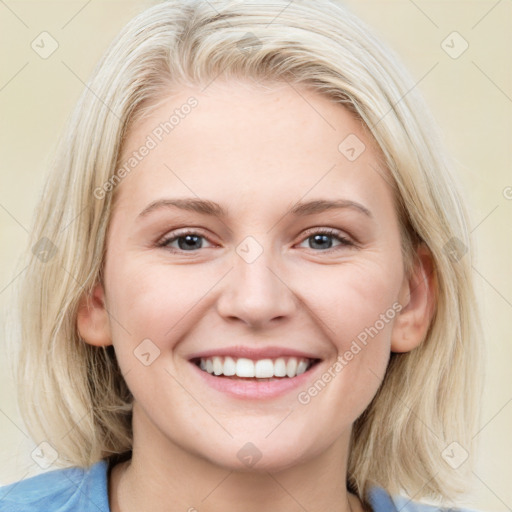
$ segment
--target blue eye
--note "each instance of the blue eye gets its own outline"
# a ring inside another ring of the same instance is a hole
[[[349,239],[345,237],[337,230],[330,228],[323,228],[309,233],[302,243],[311,240],[313,247],[308,247],[311,249],[320,249],[316,252],[329,252],[338,248],[354,246],[354,243]],[[158,244],[159,247],[169,248],[174,252],[194,252],[204,248],[201,240],[207,240],[206,237],[197,232],[189,230],[171,234],[160,242]],[[333,247],[332,242],[333,238],[338,240],[339,244]],[[171,246],[177,241],[178,246]]]
[[[178,248],[180,251],[189,252],[197,250],[203,248],[199,240],[203,239],[206,240],[205,237],[196,232],[191,231],[187,231],[179,234],[167,237],[158,245],[162,247],[167,247],[176,250],[176,247],[171,247],[171,244],[177,241],[178,243]]]
[[[324,229],[316,231],[308,235],[304,241],[311,240],[311,244],[323,250],[320,252],[328,252],[331,250],[336,250],[336,247],[345,247],[354,245],[349,239],[341,235],[339,231],[332,229],[328,228],[324,228]],[[336,239],[341,243],[335,247],[332,246],[332,241],[329,240],[333,238]],[[314,249],[315,247],[309,247]]]

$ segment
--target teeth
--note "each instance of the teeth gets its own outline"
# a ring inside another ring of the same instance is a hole
[[[297,368],[297,375],[301,374],[305,372],[308,366],[307,362],[301,360],[298,365]]]
[[[223,374],[226,376],[231,376],[235,375],[236,371],[236,363],[234,359],[230,357],[225,357],[224,359],[223,370]]]
[[[289,377],[294,377],[296,374],[297,367],[298,363],[296,358],[289,358],[286,367],[286,375]]]
[[[275,377],[285,377],[292,378],[305,372],[312,365],[312,360],[308,359],[292,357],[286,358],[281,357],[274,360],[270,359],[263,359],[255,361],[247,358],[238,358],[214,356],[210,358],[201,358],[199,362],[199,367],[203,370],[213,375],[235,376],[249,378],[257,378],[263,381],[270,380]]]
[[[274,362],[270,359],[265,359],[263,360],[258,360],[255,364],[255,376],[258,378],[270,378],[274,376]]]
[[[237,376],[242,377],[255,377],[255,372],[254,363],[252,360],[244,358],[239,358],[236,362],[236,368],[235,372]]]
[[[282,377],[286,376],[287,373],[286,368],[286,362],[284,358],[279,358],[275,360],[274,365],[274,375],[277,377]]]
[[[219,375],[223,373],[223,363],[221,358],[219,357],[214,357],[213,360],[213,372],[215,375]]]

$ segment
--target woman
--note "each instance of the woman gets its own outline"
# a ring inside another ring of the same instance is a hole
[[[407,74],[370,31],[338,2],[168,1],[147,9],[126,26],[100,61],[66,129],[34,226],[31,258],[21,295],[20,405],[42,456],[61,468],[0,490],[6,510],[109,510],[113,512],[195,510],[409,510],[413,501],[428,497],[449,506],[463,489],[478,401],[479,321],[473,293],[467,216],[434,125]]]

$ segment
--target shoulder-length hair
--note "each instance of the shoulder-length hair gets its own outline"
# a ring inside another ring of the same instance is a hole
[[[472,435],[479,419],[481,329],[471,270],[472,247],[468,226],[468,214],[458,191],[459,186],[436,127],[413,81],[395,57],[358,18],[336,1],[301,0],[287,1],[170,0],[148,7],[125,26],[98,63],[73,112],[57,148],[45,189],[36,211],[26,269],[19,292],[19,346],[18,383],[20,410],[33,438],[51,443],[64,463],[85,467],[103,458],[129,452],[132,446],[131,411],[133,398],[121,374],[112,347],[95,347],[83,342],[77,333],[76,316],[80,298],[102,279],[106,233],[116,191],[105,192],[105,183],[116,184],[121,148],[129,128],[182,86],[207,86],[219,76],[242,83],[247,78],[266,84],[277,83],[308,87],[350,110],[368,129],[383,153],[384,164],[392,176],[406,272],[410,272],[418,244],[426,245],[433,257],[436,288],[436,310],[422,345],[407,353],[392,353],[385,378],[371,403],[353,426],[347,474],[347,487],[363,499],[369,485],[377,484],[392,492],[404,492],[417,498],[452,499],[465,490],[467,461],[457,470],[446,462],[446,450],[465,450],[472,456]]]

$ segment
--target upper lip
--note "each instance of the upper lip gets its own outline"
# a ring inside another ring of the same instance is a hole
[[[309,352],[301,351],[296,349],[274,346],[263,347],[234,346],[208,350],[195,353],[189,356],[188,359],[191,360],[203,358],[204,359],[216,356],[229,356],[235,358],[245,358],[254,360],[269,359],[275,359],[281,357],[293,357],[309,359],[319,359],[318,355]]]

